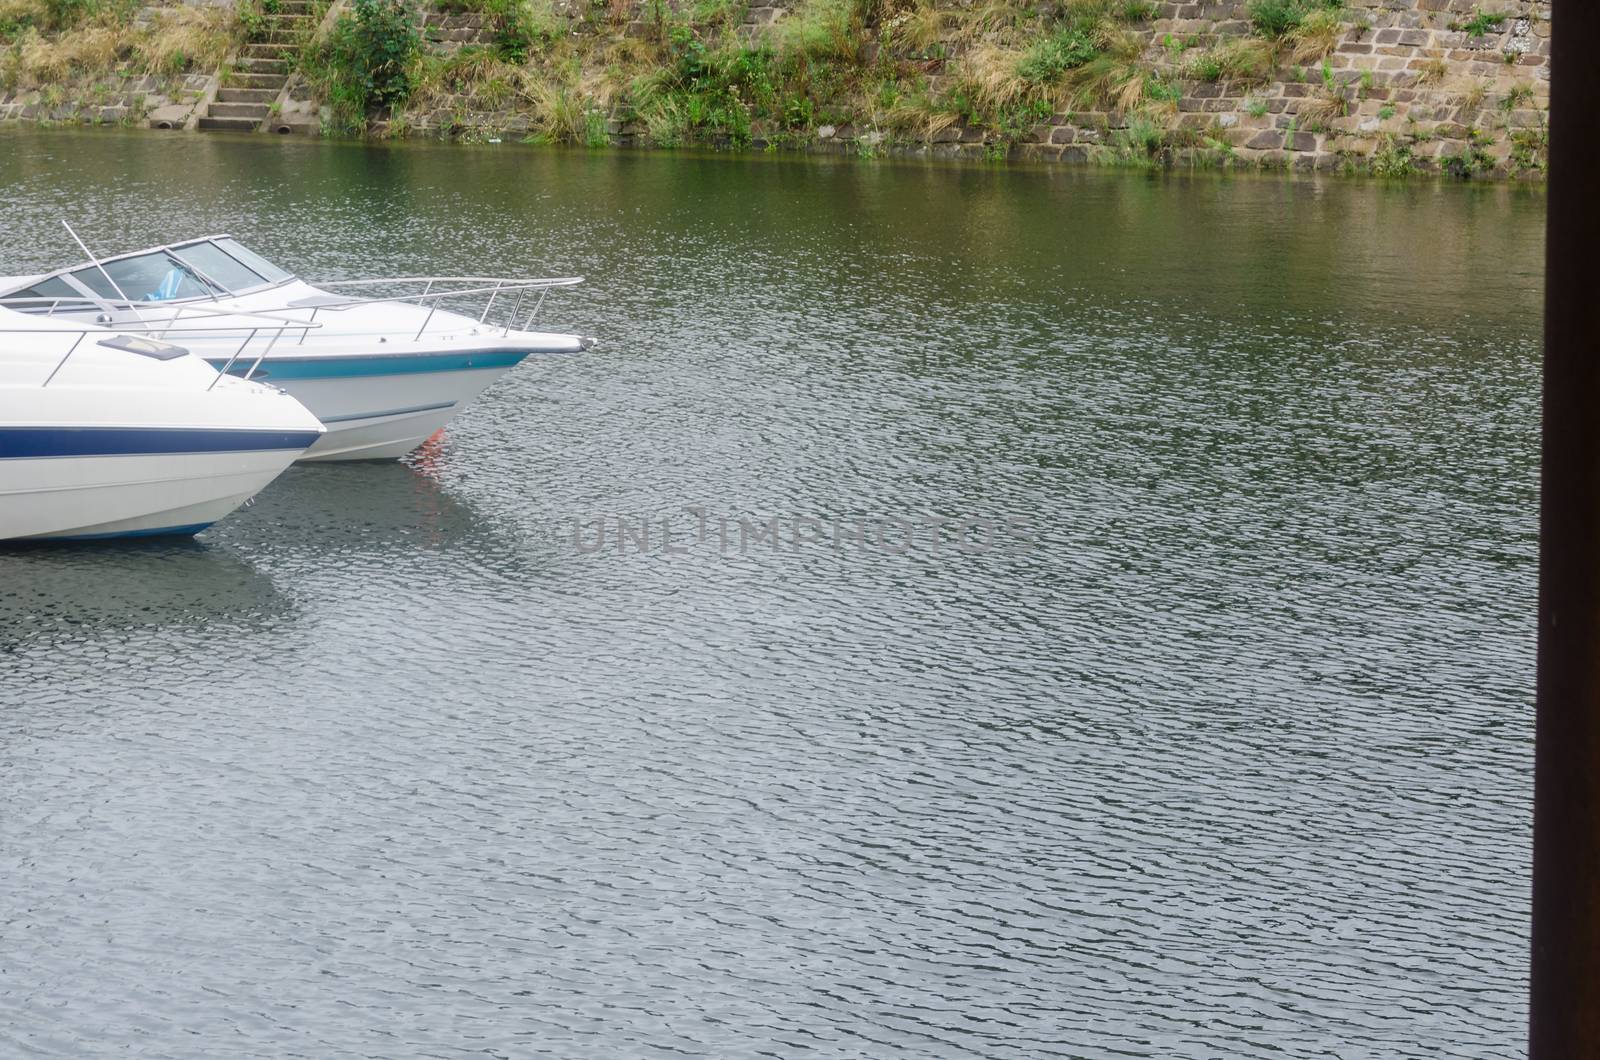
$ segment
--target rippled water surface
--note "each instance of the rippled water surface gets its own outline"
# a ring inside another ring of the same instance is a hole
[[[0,134],[0,273],[44,269],[77,257],[57,218],[109,251],[225,229],[308,278],[402,273],[586,274],[589,283],[546,304],[545,320],[602,337],[597,351],[515,369],[408,463],[297,468],[196,542],[0,550],[0,1055],[200,1057],[1510,1057],[1521,1053],[1528,880],[1541,196],[1516,189],[703,157],[12,130]]]

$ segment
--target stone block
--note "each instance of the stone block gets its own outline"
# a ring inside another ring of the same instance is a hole
[[[173,128],[181,128],[188,118],[192,109],[190,106],[178,104],[158,107],[151,110],[148,115],[148,122],[152,128],[168,127]]]

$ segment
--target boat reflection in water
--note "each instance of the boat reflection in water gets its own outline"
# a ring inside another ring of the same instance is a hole
[[[233,520],[218,527],[206,539],[235,548],[254,557],[304,560],[308,569],[322,569],[331,553],[370,563],[411,553],[449,549],[466,558],[479,553],[501,565],[528,553],[514,528],[485,514],[462,491],[441,482],[445,461],[442,439],[435,435],[403,462],[318,464],[295,467]]]
[[[241,635],[254,636],[294,621],[296,612],[292,598],[279,591],[273,580],[232,550],[211,546],[191,538],[149,538],[80,543],[70,548],[21,543],[0,545],[0,656],[85,646],[98,642],[136,643],[140,641],[179,642],[192,649]]]

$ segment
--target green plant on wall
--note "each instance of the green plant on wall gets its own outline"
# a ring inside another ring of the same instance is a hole
[[[1465,32],[1470,37],[1476,39],[1482,38],[1492,31],[1498,31],[1506,20],[1506,16],[1502,14],[1488,14],[1476,10],[1471,18],[1463,21],[1456,21],[1449,24],[1451,30]]]
[[[367,113],[375,108],[393,106],[406,100],[412,90],[412,71],[422,43],[413,14],[402,0],[353,0],[353,14],[341,15],[324,47],[304,67],[309,79],[323,84],[334,113],[333,126],[340,130],[364,129]]]
[[[1539,125],[1535,128],[1513,130],[1510,134],[1511,149],[1508,164],[1513,173],[1535,172],[1546,173],[1548,166],[1549,132],[1541,117]]]
[[[531,3],[527,0],[443,0],[438,5],[443,12],[470,11],[482,14],[496,51],[505,61],[522,64],[535,52],[549,45],[559,33],[548,5]]]
[[[1343,0],[1251,0],[1247,7],[1248,16],[1256,33],[1269,38],[1284,38],[1301,27],[1313,12],[1343,8]]]
[[[1392,136],[1387,136],[1371,157],[1369,164],[1370,170],[1375,176],[1397,178],[1410,176],[1417,171],[1411,147]]]

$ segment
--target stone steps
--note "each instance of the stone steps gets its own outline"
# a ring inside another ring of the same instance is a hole
[[[288,79],[287,73],[244,73],[232,75],[233,84],[218,89],[215,98],[197,124],[200,129],[254,131],[270,116],[273,102],[277,100]]]
[[[259,125],[259,119],[239,117],[214,117],[209,114],[198,119],[197,125],[199,129],[206,130],[237,131],[251,132]]]
[[[236,73],[231,76],[228,83],[230,88],[247,89],[271,89],[276,94],[286,80],[286,76],[282,74],[242,74]]]
[[[209,107],[208,116],[216,118],[249,118],[256,124],[267,117],[271,108],[270,103],[256,102],[215,102]]]
[[[277,98],[281,86],[265,88],[223,88],[218,91],[215,98],[218,103],[253,103],[270,104]]]
[[[275,45],[290,47],[307,38],[318,23],[316,19],[297,16],[277,19],[264,25],[261,29],[251,36],[247,43],[251,45]]]
[[[291,119],[274,126],[271,120],[273,105],[279,98],[289,78],[290,64],[299,42],[305,40],[318,21],[312,0],[280,0],[260,27],[251,37],[235,59],[225,87],[219,87],[214,99],[197,123],[201,129],[252,131],[267,128],[285,132],[316,132],[315,124],[304,119]]]
[[[286,60],[279,58],[239,58],[235,64],[235,69],[242,73],[251,74],[288,74],[288,65]]]
[[[294,44],[287,42],[253,42],[246,45],[242,51],[241,58],[250,59],[287,59],[288,55],[294,50]]]

